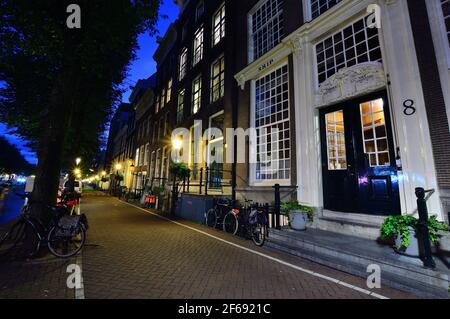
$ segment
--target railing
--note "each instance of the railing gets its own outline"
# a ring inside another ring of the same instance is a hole
[[[181,186],[181,192],[186,193],[194,193],[202,195],[208,195],[208,193],[232,193],[233,188],[232,181],[232,170],[225,170],[219,166],[218,168],[204,167],[198,168],[194,166],[191,170],[190,176],[182,180],[180,184]]]

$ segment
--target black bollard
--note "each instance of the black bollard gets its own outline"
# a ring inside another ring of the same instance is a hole
[[[273,187],[275,191],[274,205],[275,211],[275,221],[274,228],[278,229],[282,228],[280,226],[280,221],[281,205],[280,188],[280,184],[275,184]]]
[[[429,239],[428,220],[428,213],[427,206],[425,198],[425,190],[419,187],[415,189],[415,193],[417,198],[417,204],[419,216],[418,229],[419,234],[419,239],[422,243],[423,251],[422,262],[423,260],[424,267],[431,268],[435,268],[436,266],[432,256],[431,248],[431,244]]]

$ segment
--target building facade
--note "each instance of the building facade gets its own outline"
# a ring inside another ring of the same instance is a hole
[[[429,47],[417,47],[425,44],[418,41],[426,31],[427,18],[418,14],[422,9],[412,1],[324,1],[306,0],[296,4],[302,7],[304,23],[270,50],[236,74],[237,81],[250,101],[250,124],[258,124],[258,109],[265,103],[260,101],[269,81],[281,84],[277,87],[270,87],[272,94],[285,82],[289,83],[282,92],[287,93],[295,128],[295,171],[295,177],[276,182],[293,183],[294,179],[298,185],[297,197],[300,202],[315,207],[319,218],[315,223],[317,227],[346,232],[352,230],[354,234],[376,238],[384,215],[417,214],[415,188],[435,189],[436,193],[428,200],[429,211],[445,219],[445,207],[440,193],[445,191],[448,181],[448,161],[443,163],[447,149],[449,129],[444,98],[437,100],[436,95],[443,96],[443,91],[436,73],[430,72],[430,61],[420,55]],[[253,52],[250,41],[247,52]],[[261,7],[270,0],[258,3]],[[280,143],[284,136],[280,133]],[[279,14],[274,10],[273,17]],[[433,133],[438,128],[440,133]]]

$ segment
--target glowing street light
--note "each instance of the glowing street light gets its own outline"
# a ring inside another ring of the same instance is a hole
[[[106,176],[107,172],[106,174],[106,171],[102,171],[101,174],[102,176]]]
[[[76,168],[76,170],[75,168],[73,172],[75,173],[73,174],[77,176],[81,174],[81,170],[79,168]]]
[[[79,158],[78,156],[75,161],[77,166],[80,164],[81,160],[80,156]]]
[[[182,147],[182,140],[178,138],[174,138],[173,140],[172,138],[172,145],[175,150],[180,150]]]
[[[119,163],[118,162],[115,166],[115,169],[118,171],[122,169],[122,165]]]

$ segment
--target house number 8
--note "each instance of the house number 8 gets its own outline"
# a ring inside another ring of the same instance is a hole
[[[414,101],[410,99],[406,100],[405,100],[403,104],[404,108],[404,109],[403,113],[408,116],[415,114],[416,110],[416,108],[414,106]]]

